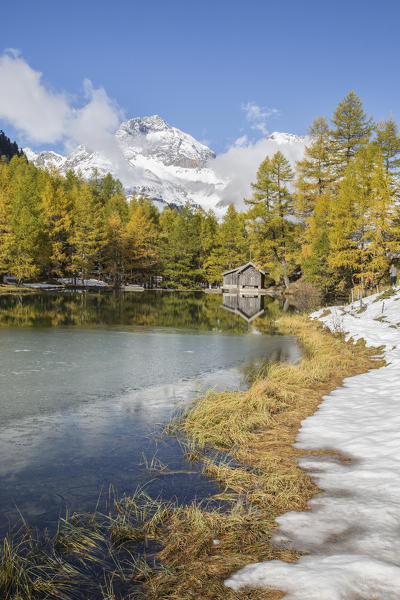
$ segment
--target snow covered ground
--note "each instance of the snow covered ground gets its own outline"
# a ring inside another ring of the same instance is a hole
[[[96,288],[103,287],[109,287],[107,283],[101,280],[95,279],[85,279],[75,278],[77,279],[71,278],[56,278],[56,280],[62,284],[67,285],[72,285],[78,287],[83,287],[87,288],[92,287]]]
[[[333,449],[354,460],[343,462],[331,456],[322,455],[302,458],[298,462],[313,478],[322,491],[309,502],[311,512],[290,512],[277,519],[279,527],[273,541],[309,553],[297,562],[290,564],[278,560],[249,565],[232,576],[225,584],[236,590],[246,586],[277,589],[287,592],[286,600],[399,600],[400,596],[400,289],[396,288],[395,295],[384,299],[378,294],[365,299],[361,311],[359,301],[345,307],[331,307],[329,313],[324,309],[313,314],[332,330],[346,332],[347,338],[364,338],[369,346],[385,346],[384,354],[387,366],[345,380],[343,385],[324,398],[315,414],[304,421],[297,437],[296,447],[307,449]]]

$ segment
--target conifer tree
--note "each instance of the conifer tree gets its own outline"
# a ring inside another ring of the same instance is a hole
[[[201,270],[200,266],[201,244],[200,240],[201,226],[201,216],[193,211],[188,203],[179,212],[168,209],[164,210],[160,220],[163,231],[162,256],[164,273],[167,281],[170,285],[181,287],[189,287],[200,284],[201,279]]]
[[[70,253],[69,238],[71,234],[72,220],[72,207],[70,199],[65,189],[64,180],[57,172],[54,171],[44,175],[44,180],[42,186],[41,201],[45,225],[51,248],[50,260],[51,262],[49,269],[50,274],[59,277],[64,276],[69,270]]]
[[[211,283],[221,283],[221,274],[227,270],[240,266],[248,261],[250,257],[247,241],[247,236],[245,216],[237,211],[233,205],[229,205],[223,219],[216,232],[216,236],[213,248],[204,262],[204,268],[207,274],[207,280]]]
[[[333,176],[331,160],[332,141],[327,121],[322,117],[318,117],[313,123],[308,132],[311,139],[310,145],[305,148],[304,158],[296,163],[297,176],[295,186],[295,207],[296,215],[303,224],[299,260],[303,274],[307,280],[325,287],[329,285],[326,269],[326,264],[329,252],[329,242],[328,229],[329,225],[328,216],[332,199],[332,186]]]
[[[295,269],[296,264],[295,253],[297,247],[296,232],[297,228],[292,219],[294,212],[293,199],[286,185],[293,180],[294,174],[287,160],[279,150],[271,159],[267,158],[261,164],[257,174],[257,181],[251,186],[256,190],[251,199],[246,201],[251,207],[247,214],[251,232],[251,247],[253,256],[256,262],[267,269],[273,278],[278,280],[282,279],[285,287],[289,287],[289,277]]]
[[[0,157],[5,157],[8,161],[14,156],[22,156],[23,154],[22,150],[20,150],[16,142],[11,142],[10,137],[9,139],[1,129],[0,131]]]
[[[10,186],[11,188],[10,173],[6,157],[0,159],[0,276],[9,273],[10,265],[10,249],[13,237],[11,223],[12,216],[11,195]]]
[[[118,211],[113,211],[106,220],[105,229],[105,242],[102,257],[102,272],[106,274],[108,279],[112,282],[113,286],[118,287],[123,282],[125,275],[125,238],[126,240],[125,229],[126,225],[123,221]]]
[[[131,280],[137,278],[146,279],[152,274],[159,263],[159,256],[155,238],[155,232],[152,224],[148,219],[142,207],[137,206],[129,212],[131,213],[124,232],[124,238],[123,269],[124,273],[128,273]]]
[[[392,252],[399,250],[400,228],[396,220],[396,200],[390,175],[387,171],[385,158],[378,152],[371,178],[371,200],[367,218],[369,229],[368,259],[364,264],[364,270],[359,277],[366,281],[370,281],[372,285],[379,283],[389,270],[389,257]]]
[[[307,132],[310,137],[310,144],[305,147],[304,158],[296,163],[296,189],[295,198],[296,212],[301,218],[306,219],[314,212],[316,204],[321,196],[322,196],[328,191],[333,180],[331,158],[332,142],[328,123],[324,117],[317,117]]]
[[[37,168],[26,161],[25,157],[19,157],[15,155],[10,162],[11,184],[9,189],[11,201],[11,242],[9,246],[9,258],[10,270],[19,282],[39,276],[48,268],[50,261],[50,246],[41,207],[40,188],[42,179]]]
[[[376,141],[381,151],[387,173],[397,173],[400,166],[400,138],[397,125],[392,117],[387,118],[389,119],[378,122],[377,129]]]
[[[122,282],[124,278],[125,230],[128,219],[129,209],[125,194],[115,186],[114,181],[111,176],[107,176],[106,181],[108,188],[107,194],[104,194],[100,201],[105,202],[104,209],[104,222],[105,234],[104,245],[102,253],[102,272],[106,274],[107,278],[111,280],[114,286],[119,286]]]
[[[368,118],[363,108],[361,100],[352,90],[338,105],[333,114],[332,121],[334,126],[332,132],[333,145],[332,158],[332,162],[335,169],[337,178],[341,179],[348,164],[362,146],[368,143],[374,127],[372,118]]]
[[[69,242],[71,246],[71,269],[75,277],[88,278],[91,271],[97,266],[100,259],[104,244],[104,209],[99,200],[85,181],[79,188],[75,185],[71,192],[73,204],[72,212],[73,222],[73,226]]]
[[[382,156],[374,143],[363,147],[347,167],[344,178],[340,184],[337,200],[331,206],[330,251],[328,263],[339,288],[345,289],[358,284],[365,288],[367,281],[374,283],[382,277],[388,265],[387,253],[394,245],[394,238],[396,231],[393,224],[394,198],[391,191],[390,178],[385,171]]]
[[[201,272],[203,280],[208,283],[215,283],[220,281],[220,272],[217,278],[211,268],[210,271],[210,257],[216,247],[217,241],[218,222],[213,212],[211,210],[206,213],[203,211],[199,211],[201,219],[201,230],[200,234],[201,250],[201,255],[200,259],[201,267]]]

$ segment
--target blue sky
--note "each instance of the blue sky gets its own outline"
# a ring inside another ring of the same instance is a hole
[[[399,34],[400,2],[383,0],[377,2],[354,0],[327,2],[310,0],[278,2],[255,0],[240,2],[234,0],[194,1],[190,0],[114,1],[72,0],[65,2],[21,0],[17,3],[7,2],[2,4],[0,54],[7,48],[17,49],[30,68],[43,74],[41,84],[47,89],[68,98],[68,102],[75,107],[84,106],[83,80],[90,79],[94,90],[102,88],[127,117],[158,114],[170,123],[206,142],[218,153],[225,151],[235,140],[245,134],[252,140],[275,130],[303,134],[314,118],[321,114],[329,116],[340,99],[353,88],[360,95],[368,112],[378,119],[391,113],[400,121]],[[22,126],[0,106],[0,128],[19,140],[27,137]],[[28,139],[33,147],[60,147],[61,141],[50,135],[51,141]],[[0,95],[8,81],[0,79]]]

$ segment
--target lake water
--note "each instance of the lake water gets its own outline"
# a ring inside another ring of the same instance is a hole
[[[176,440],[167,438],[156,443],[151,434],[156,426],[166,424],[173,410],[190,402],[196,394],[212,387],[218,389],[244,389],[243,367],[250,362],[266,358],[273,360],[297,361],[301,352],[293,338],[273,335],[273,321],[279,313],[279,305],[268,298],[243,300],[236,306],[233,298],[199,293],[174,293],[149,291],[141,294],[77,293],[0,296],[0,534],[17,522],[19,510],[31,525],[53,527],[59,515],[64,515],[66,510],[93,510],[99,498],[102,504],[111,484],[118,494],[133,492],[138,485],[144,485],[149,493],[186,501],[217,491],[217,485],[201,475],[199,468],[187,463]],[[149,473],[146,464],[154,455],[172,471],[171,475]]]

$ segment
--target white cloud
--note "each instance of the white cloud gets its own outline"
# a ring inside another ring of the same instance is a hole
[[[237,146],[242,147],[247,145],[248,143],[248,138],[247,134],[244,135],[236,139],[234,143],[234,146]]]
[[[241,137],[224,153],[217,156],[210,166],[220,178],[228,182],[225,188],[219,192],[222,204],[233,204],[240,209],[244,206],[243,199],[250,197],[252,192],[250,184],[256,181],[256,176],[259,165],[267,156],[272,157],[279,149],[294,167],[295,162],[303,157],[305,141],[300,137],[289,142],[285,142],[283,138],[273,139],[265,138],[253,143],[248,141],[246,136]]]
[[[29,140],[38,143],[57,143],[65,134],[65,130],[70,114],[70,107],[65,93],[56,93],[46,87],[42,81],[42,74],[32,69],[19,55],[17,51],[11,49],[6,53],[0,56],[0,118],[9,122]]]
[[[87,102],[83,107],[72,111],[70,120],[66,134],[72,143],[84,144],[94,149],[98,149],[103,147],[105,141],[109,142],[110,138],[118,127],[123,117],[122,111],[119,108],[108,96],[103,88],[95,89],[90,80],[86,79],[83,81],[85,96]]]
[[[0,119],[7,121],[16,129],[23,140],[33,145],[44,144],[63,144],[68,151],[80,144],[88,145],[92,150],[115,154],[115,140],[113,134],[123,117],[122,112],[114,101],[110,99],[103,88],[94,88],[89,80],[83,81],[83,106],[77,107],[66,93],[53,91],[43,82],[42,73],[36,71],[12,48],[0,55]]]
[[[242,110],[245,112],[246,118],[250,125],[251,129],[259,131],[264,135],[268,134],[267,124],[267,120],[272,116],[279,116],[279,110],[275,108],[271,108],[261,107],[253,102],[248,102],[242,106]]]

